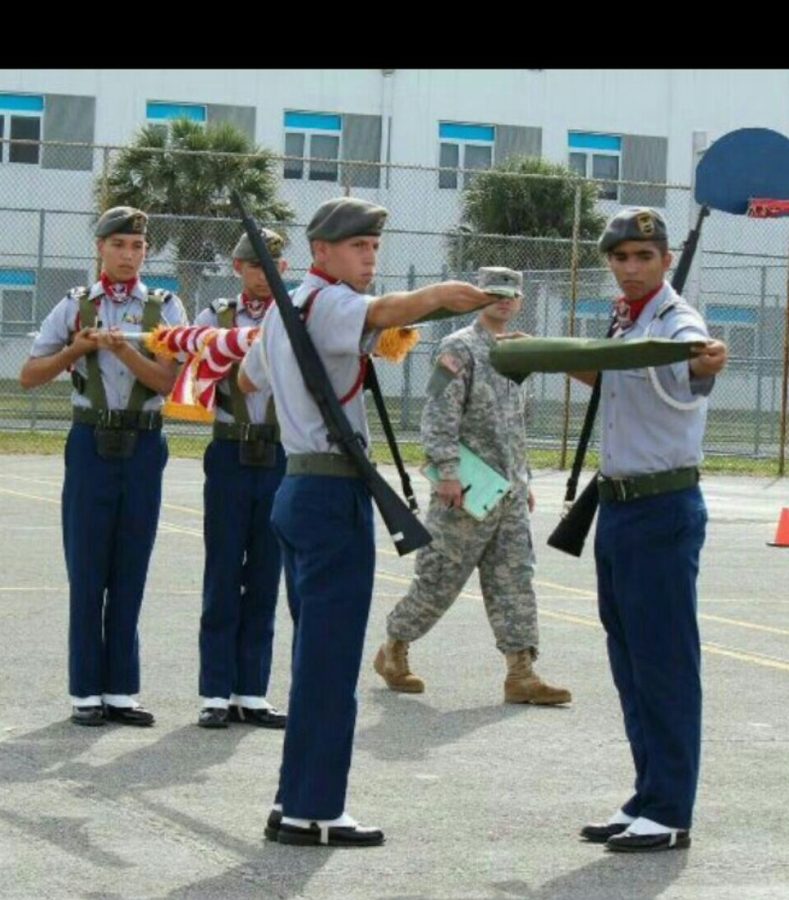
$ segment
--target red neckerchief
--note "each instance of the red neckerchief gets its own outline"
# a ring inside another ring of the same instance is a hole
[[[111,281],[105,272],[102,272],[100,279],[105,296],[114,302],[118,303],[122,303],[127,301],[131,295],[134,288],[137,284],[139,279],[136,276],[128,281],[116,282]]]
[[[629,301],[624,297],[618,298],[615,302],[615,312],[617,317],[619,328],[623,331],[627,330],[635,324],[644,308],[662,289],[663,285],[661,285],[648,294],[644,297],[637,300]]]
[[[246,292],[242,292],[241,297],[241,303],[249,316],[253,319],[261,319],[264,315],[273,301],[273,296],[261,299],[251,297]]]
[[[313,265],[309,268],[309,274],[315,275],[321,278],[326,281],[330,284],[337,284],[341,281],[329,275],[322,270]]]

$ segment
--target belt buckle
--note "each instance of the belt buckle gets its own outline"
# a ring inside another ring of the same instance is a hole
[[[611,478],[610,482],[612,486],[614,495],[617,500],[623,502],[629,500],[627,486],[628,480],[624,478]]]
[[[122,411],[113,409],[102,409],[98,411],[98,418],[97,423],[100,427],[107,428],[121,428],[123,423],[122,416]]]
[[[239,423],[239,439],[243,441],[248,441],[250,434],[250,423]]]

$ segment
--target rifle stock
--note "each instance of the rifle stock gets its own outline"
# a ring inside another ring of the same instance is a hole
[[[547,545],[576,557],[581,557],[585,541],[591,528],[597,509],[599,498],[596,475],[590,481],[558,524],[548,537]]]
[[[328,429],[330,438],[350,457],[368,488],[400,555],[405,555],[432,541],[430,533],[375,468],[366,455],[359,435],[354,432],[331,386],[328,375],[302,320],[292,302],[275,263],[253,220],[247,213],[237,192],[233,192],[233,200],[240,214],[243,225],[260,262],[280,313],[306,386],[319,409]]]
[[[599,500],[596,472],[576,501],[577,475],[580,471],[596,413],[599,399],[601,373],[596,381],[579,442],[579,449],[573,465],[573,474],[569,480],[565,502],[575,501],[548,537],[547,544],[556,549],[577,557],[581,556],[583,547],[596,513]],[[706,205],[701,205],[695,227],[691,229],[683,245],[683,249],[671,282],[672,287],[678,294],[683,290],[698,244],[704,219],[711,211]]]

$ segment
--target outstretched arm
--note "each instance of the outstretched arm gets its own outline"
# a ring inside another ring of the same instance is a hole
[[[469,312],[494,302],[498,299],[465,282],[449,281],[408,292],[397,292],[381,296],[368,304],[365,325],[367,329],[381,329],[408,325],[442,308],[459,313]]]

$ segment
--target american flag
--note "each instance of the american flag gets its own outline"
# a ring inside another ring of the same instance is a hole
[[[234,364],[240,362],[260,332],[260,327],[218,328],[207,326],[182,326],[168,327],[160,326],[145,339],[147,349],[156,355],[179,359],[186,358],[186,362],[165,405],[165,414],[178,418],[200,421],[213,421],[216,403],[216,389],[218,382],[226,377]]]

